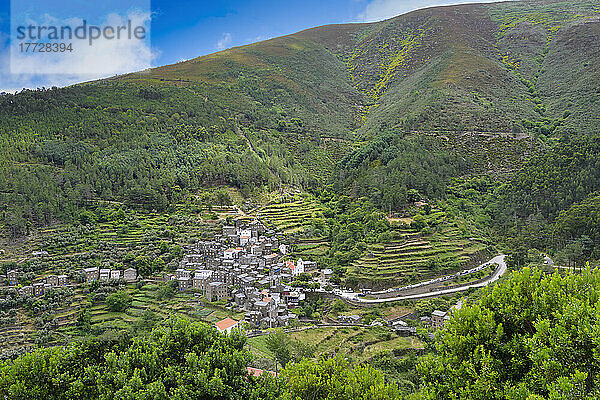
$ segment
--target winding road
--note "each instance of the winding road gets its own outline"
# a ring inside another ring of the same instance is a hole
[[[484,287],[496,281],[507,272],[507,268],[505,260],[506,255],[498,255],[482,265],[483,266],[487,266],[493,264],[498,264],[498,267],[492,276],[485,280],[485,281],[473,284],[468,284],[463,286],[418,294],[390,298],[374,299],[369,299],[358,297],[359,293],[343,292],[337,295],[352,302],[367,304],[375,304],[391,302],[414,299],[420,299],[465,291],[472,288],[479,288]]]

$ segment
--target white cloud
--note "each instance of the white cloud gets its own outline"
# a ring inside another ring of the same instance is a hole
[[[231,33],[227,32],[222,35],[221,39],[217,42],[217,49],[220,51],[225,49],[232,44],[232,37]]]
[[[379,21],[390,18],[416,10],[428,7],[461,4],[472,3],[479,2],[474,0],[445,0],[372,0],[367,5],[363,13],[358,16],[359,21],[368,22],[372,22]],[[503,1],[503,0],[484,0],[482,1],[490,2]]]
[[[64,86],[80,82],[108,77],[120,74],[142,70],[150,67],[152,62],[158,55],[151,50],[149,40],[110,40],[103,37],[97,40],[90,46],[87,39],[75,39],[60,41],[72,43],[73,52],[36,54],[21,52],[18,44],[14,43],[9,48],[9,43],[0,36],[0,91],[11,91],[29,88],[59,86]],[[104,22],[96,25],[103,27],[108,25],[115,26],[126,25],[128,20],[132,20],[132,26],[144,26],[146,30],[146,37],[149,37],[150,13],[132,11],[126,15],[111,14],[106,17]],[[69,26],[74,27],[81,25],[82,19],[59,20],[45,13],[35,25]]]

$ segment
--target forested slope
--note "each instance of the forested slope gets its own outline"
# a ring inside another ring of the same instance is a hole
[[[404,194],[414,188],[425,198],[441,198],[451,177],[483,174],[506,175],[521,167],[524,160],[551,147],[545,136],[591,134],[598,128],[597,103],[600,98],[598,72],[600,10],[593,0],[568,1],[545,0],[430,8],[376,23],[325,26],[155,69],[61,89],[30,91],[0,97],[0,184],[1,220],[11,235],[22,235],[34,226],[72,219],[81,209],[98,200],[121,201],[151,209],[164,209],[203,187],[224,185],[237,187],[248,193],[257,188],[272,189],[286,184],[312,188],[333,182],[338,192],[369,196],[380,208],[398,210],[409,200]]]

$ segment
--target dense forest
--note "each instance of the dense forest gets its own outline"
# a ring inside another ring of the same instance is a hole
[[[469,162],[462,157],[433,138],[422,136],[404,136],[399,132],[385,134],[346,156],[339,164],[339,172],[335,174],[334,186],[338,192],[347,192],[356,197],[368,197],[383,210],[399,210],[408,203],[424,199],[438,199],[443,197],[448,180],[454,176],[460,176],[468,171]]]
[[[493,235],[511,245],[512,250],[524,254],[528,248],[561,250],[562,258],[581,264],[584,260],[597,259],[599,254],[597,228],[598,224],[596,208],[600,179],[599,172],[600,138],[596,135],[557,138],[556,142],[549,145],[546,150],[526,161],[520,169],[510,176],[503,179],[494,179],[488,176],[453,180],[449,183],[444,202],[456,213],[468,216],[482,226],[488,227]]]
[[[233,119],[220,118],[217,107],[206,106],[197,93],[181,98],[181,92],[163,91],[128,87],[114,88],[112,99],[99,97],[112,95],[82,86],[72,88],[43,90],[4,96],[0,101],[2,152],[0,195],[3,206],[2,217],[6,230],[13,236],[25,235],[32,227],[46,225],[59,221],[73,221],[79,211],[99,201],[118,201],[151,210],[164,211],[167,207],[183,200],[186,195],[206,186],[229,185],[248,191],[257,187],[275,187],[282,184],[302,183],[309,180],[302,168],[294,168],[294,158],[277,131],[264,133],[265,137],[243,132]],[[126,107],[115,105],[117,101],[129,102]],[[37,121],[34,131],[31,125],[32,121]],[[310,151],[310,139],[306,151]]]
[[[51,224],[78,220],[81,212],[102,202],[119,202],[131,207],[164,212],[205,188],[236,187],[246,196],[291,186],[319,193],[324,187],[355,200],[365,198],[385,213],[400,212],[417,199],[436,203],[460,193],[452,179],[474,179],[486,174],[494,180],[491,203],[480,209],[479,220],[489,228],[515,238],[542,223],[544,236],[533,244],[540,248],[595,238],[591,232],[571,227],[567,230],[552,227],[559,214],[580,203],[598,188],[595,130],[600,127],[594,110],[598,89],[595,74],[597,9],[593,1],[579,0],[575,2],[548,1],[459,6],[422,10],[377,23],[325,26],[147,71],[64,88],[32,90],[0,96],[0,219],[4,232],[14,239]],[[568,78],[584,77],[581,84],[569,89]],[[572,44],[583,39],[586,52]]]

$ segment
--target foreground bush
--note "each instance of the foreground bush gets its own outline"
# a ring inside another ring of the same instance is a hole
[[[269,398],[277,393],[264,387],[268,383],[263,379],[249,379],[246,370],[251,355],[244,349],[245,337],[239,335],[223,336],[206,324],[192,323],[185,319],[173,319],[153,331],[148,338],[135,338],[130,342],[120,343],[104,341],[95,341],[76,344],[70,346],[41,349],[0,365],[0,397],[14,400],[23,399],[235,399]]]
[[[425,390],[415,398],[446,399],[595,399],[600,395],[600,306],[598,302],[600,291],[600,270],[586,271],[580,275],[558,275],[545,276],[539,271],[526,269],[509,277],[507,281],[485,291],[479,303],[470,307],[463,307],[439,334],[436,344],[436,353],[423,359],[418,368],[424,379]]]
[[[0,365],[0,398],[15,400],[28,399],[52,400],[56,399],[123,400],[135,399],[170,400],[238,400],[324,400],[365,399],[382,400],[398,398],[396,386],[385,384],[382,373],[370,367],[356,366],[351,369],[346,361],[339,359],[321,360],[317,363],[306,360],[290,366],[278,379],[267,373],[257,378],[245,372],[252,356],[244,347],[246,337],[240,334],[222,335],[208,325],[175,317],[153,331],[148,337],[119,341],[97,340],[74,344],[69,346],[40,349]]]
[[[387,400],[400,399],[399,391],[395,384],[386,384],[382,372],[367,365],[358,365],[351,367],[346,360],[339,358],[322,359],[317,363],[305,359],[298,363],[290,365],[283,373],[287,383],[286,391],[282,398],[288,400]]]

